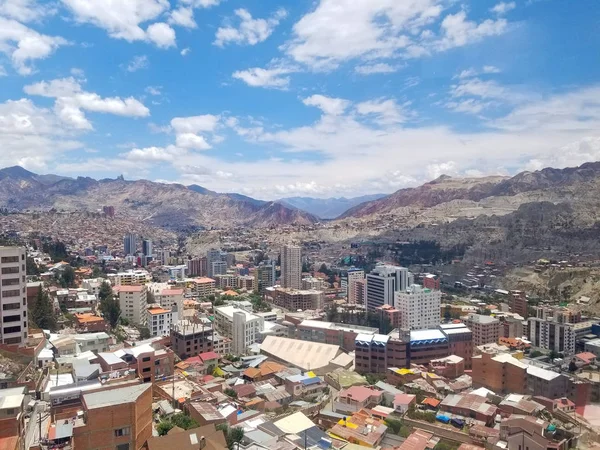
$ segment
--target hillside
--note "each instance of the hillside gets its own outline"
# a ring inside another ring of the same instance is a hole
[[[177,230],[192,227],[206,228],[236,226],[240,225],[254,227],[294,224],[311,224],[317,221],[316,216],[269,202],[261,202],[247,197],[215,193],[199,186],[187,187],[182,185],[157,183],[145,180],[127,181],[122,178],[98,180],[81,176],[75,179],[53,176],[40,176],[19,167],[13,167],[0,170],[0,207],[15,211],[34,211],[55,209],[61,211],[99,211],[106,205],[114,206],[118,214],[143,220],[157,226]]]
[[[324,199],[307,197],[290,197],[277,200],[277,202],[286,206],[302,210],[323,219],[333,219],[341,215],[348,210],[362,203],[379,199],[386,196],[385,194],[374,194],[351,198],[339,197],[341,198],[328,198]]]

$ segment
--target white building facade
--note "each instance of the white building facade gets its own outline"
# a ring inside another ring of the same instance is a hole
[[[27,303],[26,280],[26,249],[23,247],[18,247],[0,246],[0,303],[2,307],[0,309],[0,315],[2,318],[2,324],[0,340],[3,344],[15,344],[22,345],[28,337]]]
[[[440,323],[441,292],[423,288],[422,286],[413,284],[403,291],[399,291],[395,293],[395,306],[400,312],[400,325],[402,329],[418,330],[425,329],[429,329],[437,327]]]

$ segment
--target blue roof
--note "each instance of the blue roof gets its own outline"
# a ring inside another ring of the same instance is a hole
[[[310,385],[318,383],[321,381],[320,378],[316,377],[311,377],[313,378],[308,378],[301,380],[303,385]]]

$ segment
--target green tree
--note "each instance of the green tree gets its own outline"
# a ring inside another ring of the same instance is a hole
[[[94,266],[92,272],[92,278],[99,278],[104,277],[104,273],[100,267],[96,266]]]
[[[173,425],[186,430],[193,428],[199,427],[200,426],[198,422],[189,416],[184,413],[179,413],[174,415],[169,419],[173,424]]]
[[[119,301],[115,299],[111,293],[108,297],[101,301],[99,308],[101,312],[104,317],[109,323],[112,328],[115,328],[118,324],[121,313]]]
[[[449,322],[452,318],[452,310],[450,305],[446,305],[445,309],[444,316],[445,321]]]
[[[232,398],[237,398],[237,392],[231,388],[228,388],[223,391],[223,393],[226,395]]]
[[[161,421],[156,427],[159,436],[162,436],[167,435],[170,430],[174,427],[173,423],[167,420],[163,421]]]
[[[38,267],[33,258],[28,256],[26,259],[26,274],[29,275],[34,276],[38,276],[40,275],[40,271]]]
[[[140,339],[145,340],[143,339],[148,339],[151,337],[151,333],[149,329],[146,327],[141,327],[139,328],[140,334]]]
[[[67,265],[63,270],[61,276],[61,278],[63,282],[66,287],[72,287],[74,286],[75,278],[75,272],[73,268],[69,265]]]
[[[30,308],[30,319],[37,328],[43,329],[47,329],[54,332],[57,328],[56,319],[52,301],[46,291],[40,288],[36,300]]]
[[[102,301],[112,295],[112,290],[111,285],[107,282],[103,282],[100,287],[98,297],[100,301]]]
[[[239,427],[231,427],[226,423],[216,425],[216,429],[224,432],[225,437],[227,444],[229,450],[233,450],[235,444],[241,442],[244,436],[244,432],[243,428]]]
[[[543,355],[543,353],[537,350],[533,350],[529,355],[530,358],[536,358]]]

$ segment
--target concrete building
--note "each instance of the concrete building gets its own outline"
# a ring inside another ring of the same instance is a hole
[[[206,277],[208,274],[207,257],[195,257],[197,258],[188,259],[186,263],[187,267],[187,272],[188,276],[195,277]]]
[[[360,302],[360,301],[363,296],[358,294],[358,289],[361,287],[357,287],[357,282],[363,282],[365,277],[364,271],[360,269],[349,269],[346,276],[347,290],[347,300],[349,304],[364,304]]]
[[[470,314],[466,320],[466,324],[473,334],[473,345],[478,346],[493,343],[497,343],[501,335],[501,324],[499,320],[493,317],[479,314]]]
[[[0,313],[2,320],[2,324],[0,340],[3,344],[12,344],[23,345],[28,335],[27,303],[26,280],[26,250],[22,247],[16,247],[0,246],[0,302],[2,306]]]
[[[560,321],[562,316],[546,316],[545,318],[541,317],[530,317],[528,320],[529,339],[533,347],[553,351],[567,355],[572,355],[576,353],[576,341],[590,332],[595,322],[591,321],[572,323]]]
[[[379,330],[377,328],[365,327],[348,324],[342,324],[312,320],[304,320],[297,326],[296,333],[296,337],[300,340],[323,343],[340,346],[344,350],[350,352],[355,350],[355,339],[359,334],[366,335],[372,335],[377,334]]]
[[[81,283],[81,288],[85,289],[88,294],[98,296],[101,287],[104,282],[111,284],[107,279],[101,278],[95,278],[91,279],[83,279]]]
[[[214,279],[205,277],[198,278],[187,280],[192,295],[197,296],[201,298],[205,298],[211,295],[215,294],[216,283]]]
[[[322,279],[314,277],[308,277],[302,279],[302,290],[322,290],[324,287],[324,282]]]
[[[402,267],[380,264],[375,267],[371,273],[366,275],[366,306],[368,310],[375,310],[378,306],[389,305],[394,306],[395,292],[399,290],[406,290],[408,287],[408,270]]]
[[[464,363],[465,369],[470,370],[472,366],[473,348],[473,333],[467,326],[461,323],[462,324],[441,324],[439,327],[448,339],[450,355],[455,355],[464,359]]]
[[[207,253],[207,263],[208,277],[212,277],[216,274],[223,274],[227,272],[228,262],[228,256],[227,252],[224,252],[219,249],[210,249]],[[213,272],[216,268],[218,272]]]
[[[184,308],[184,289],[180,288],[173,288],[172,287],[165,289],[160,289],[158,293],[154,295],[156,300],[160,306],[166,309],[173,309],[173,307],[177,307],[177,311],[181,312]]]
[[[264,295],[267,300],[278,306],[290,311],[323,309],[324,301],[324,295],[323,291],[313,290],[300,290],[275,287],[271,288],[267,288]]]
[[[366,278],[361,281],[356,281],[355,284],[355,291],[354,293],[356,300],[355,304],[363,306],[367,307],[366,306],[366,300],[367,280]]]
[[[527,365],[512,356],[508,354],[497,354],[492,351],[486,351],[479,355],[472,358],[472,382],[474,388],[484,387],[499,395],[512,393],[519,394],[523,394],[527,393]]]
[[[99,449],[136,450],[141,449],[152,435],[152,387],[149,383],[124,387],[83,394],[82,399],[83,413],[82,417],[77,419],[72,429],[73,443],[73,448],[80,449]]]
[[[530,395],[540,396],[552,399],[561,398],[565,396],[567,392],[567,377],[559,373],[531,365],[526,368],[527,374],[527,394]]]
[[[146,326],[148,322],[147,311],[147,289],[145,285],[129,286],[122,285],[113,287],[113,292],[118,295],[122,316],[134,324],[142,326]]]
[[[137,253],[137,238],[135,234],[127,234],[123,239],[124,251],[125,256],[134,255]]]
[[[264,329],[264,319],[246,311],[232,306],[215,307],[215,329],[223,335],[232,339],[231,347],[234,354],[244,354],[248,346],[257,342],[261,339],[261,333]]]
[[[171,328],[171,348],[182,359],[199,354],[215,350],[220,354],[226,354],[225,352],[221,353],[217,350],[214,344],[212,323],[195,323],[188,320],[177,320]],[[222,351],[223,347],[218,349]]]
[[[509,303],[510,312],[517,314],[525,319],[529,318],[528,317],[528,304],[526,296],[523,291],[512,290],[509,294],[508,305]]]
[[[148,308],[148,322],[147,326],[152,336],[169,336],[172,324],[178,322],[178,311],[176,305],[173,310],[164,308],[159,306],[152,306]]]
[[[153,249],[152,240],[148,239],[144,239],[142,242],[142,251],[143,255],[147,258],[152,258],[153,254]]]
[[[449,341],[444,332],[438,329],[428,329],[426,330],[411,330],[409,336],[409,360],[410,364],[428,365],[430,361],[444,358],[450,355],[449,348]],[[402,367],[400,366],[390,366],[393,367]]]
[[[382,319],[386,316],[389,321],[392,328],[401,328],[401,311],[398,309],[390,305],[383,305],[376,308],[376,312],[380,315]]]
[[[110,275],[108,276],[113,286],[122,286],[139,285],[148,283],[152,281],[152,276],[145,270],[132,270],[124,272],[120,272],[114,275]]]
[[[424,288],[426,288],[434,290],[440,290],[440,277],[434,274],[427,274],[423,276],[422,283]]]
[[[358,334],[355,340],[355,371],[361,374],[374,373],[386,373],[388,367],[399,367],[397,368],[409,367],[410,363],[410,353],[408,343],[398,338],[393,338],[387,335],[373,334]]]
[[[301,281],[302,266],[301,255],[301,247],[297,246],[285,245],[281,252],[281,273],[282,287],[286,288],[299,290],[302,286]]]
[[[275,285],[276,280],[275,263],[262,263],[257,267],[255,269],[255,286],[258,293],[263,294],[266,288],[271,287]]]
[[[214,261],[211,263],[211,267],[210,274],[211,272],[211,277],[215,278],[219,275],[225,275],[227,274],[228,266],[226,261]]]
[[[438,326],[440,322],[441,291],[424,288],[422,286],[412,284],[408,289],[395,292],[395,306],[400,312],[401,329],[414,330],[434,328]],[[401,270],[400,274],[403,276],[409,272]]]

